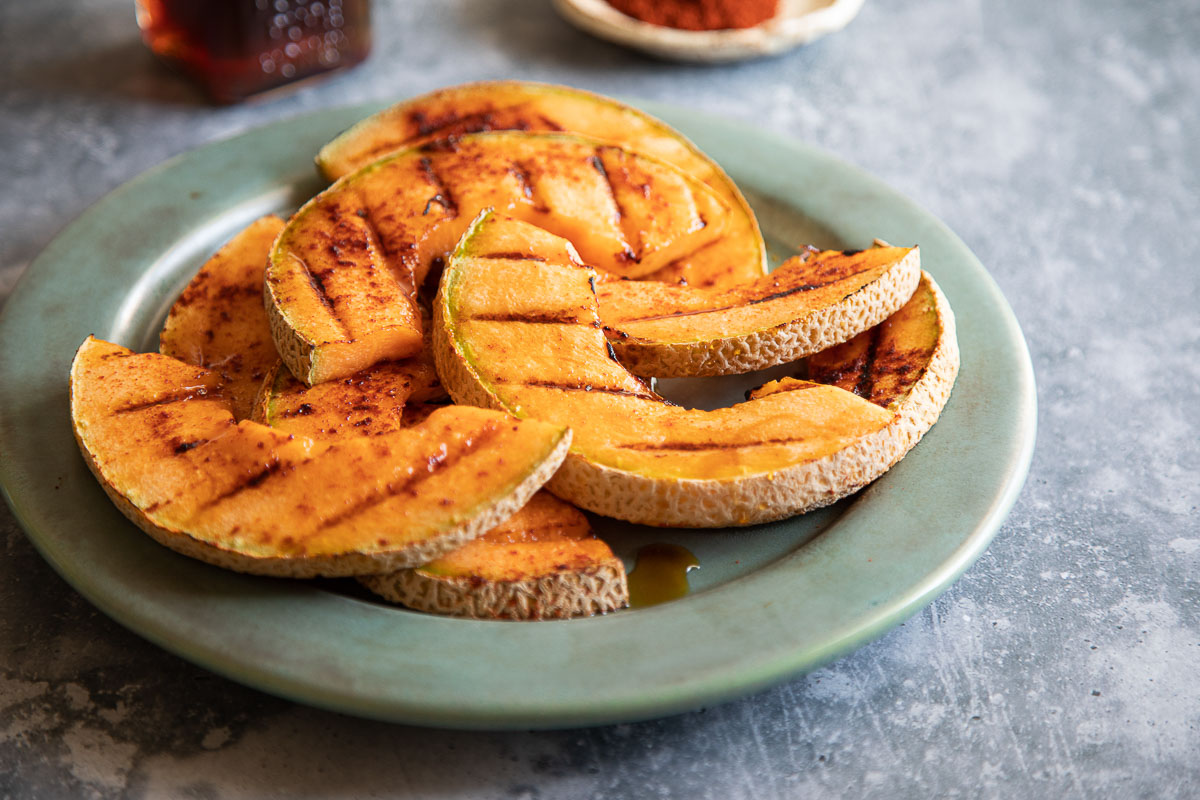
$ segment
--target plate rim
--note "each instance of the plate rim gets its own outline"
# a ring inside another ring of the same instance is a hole
[[[964,243],[940,220],[874,176],[814,146],[687,109],[645,101],[629,102],[695,135],[695,130],[743,131],[822,169],[848,176],[937,230],[961,255],[1003,322],[1018,378],[1012,390],[1020,425],[1011,437],[1004,481],[993,492],[991,504],[947,559],[912,583],[903,597],[861,615],[855,627],[829,635],[820,647],[789,651],[739,668],[715,667],[711,673],[632,694],[579,698],[569,703],[503,703],[464,709],[431,708],[413,697],[410,702],[379,704],[368,690],[323,687],[302,676],[288,675],[207,648],[131,608],[109,587],[98,586],[55,552],[36,518],[38,495],[23,484],[16,459],[0,459],[0,487],[19,525],[50,565],[92,604],[124,626],[169,651],[238,682],[310,705],[386,720],[449,727],[494,729],[563,727],[633,721],[681,712],[742,696],[820,666],[875,639],[921,609],[956,580],[987,548],[1019,495],[1029,471],[1036,437],[1036,396],[1031,359],[1018,323],[997,285]],[[376,103],[308,113],[265,125],[175,156],[116,187],[63,228],[21,275],[0,312],[0,338],[5,336],[26,296],[34,294],[48,269],[42,266],[46,259],[93,220],[119,205],[122,198],[216,154],[237,150],[273,133],[304,126],[320,128],[350,122],[384,106]],[[0,403],[0,452],[10,452],[11,408]],[[610,625],[622,615],[602,619],[559,623],[533,623],[533,629],[546,625]],[[0,379],[11,372],[13,353],[0,350]],[[514,625],[510,623],[470,623],[460,620],[439,620],[452,625]],[[732,591],[727,584],[710,592]]]

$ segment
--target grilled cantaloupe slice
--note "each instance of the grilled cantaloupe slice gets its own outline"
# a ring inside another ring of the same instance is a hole
[[[445,273],[435,307],[433,338],[436,364],[444,385],[457,402],[502,409],[519,416],[573,427],[572,451],[548,486],[556,495],[597,513],[644,524],[695,527],[742,525],[781,518],[829,503],[872,481],[905,453],[908,440],[892,413],[839,388],[790,379],[784,391],[770,392],[733,407],[709,412],[679,408],[658,397],[618,362],[600,326],[593,286],[595,273],[560,259],[566,246],[553,235],[520,222],[484,213],[463,239]],[[516,256],[495,244],[520,238],[527,242],[527,252]]]
[[[605,613],[628,604],[628,589],[623,565],[606,544],[593,536],[584,516],[577,510],[542,490],[505,522],[464,546],[424,566],[361,579],[365,586],[389,600],[428,612],[484,619],[540,619]],[[281,365],[265,382],[255,419],[269,424],[277,430],[322,441],[337,441],[356,436],[380,435],[414,425],[437,408],[419,402],[438,390],[431,361],[413,358],[403,362],[389,362],[348,378],[306,388]]]
[[[628,605],[628,589],[624,567],[605,542],[595,537],[583,513],[542,490],[513,517],[467,545],[418,568],[359,579],[365,586],[385,598],[419,610],[468,618],[525,620],[562,618],[603,614]]]
[[[879,323],[899,308],[911,295],[921,275],[918,248],[878,247],[856,252],[810,251],[787,261],[767,276],[722,291],[646,282],[607,282],[597,285],[599,313],[612,344],[623,365],[637,375],[661,377],[710,376],[742,373],[793,361],[845,341]]]
[[[809,380],[841,387],[913,421],[912,429],[918,439],[934,422],[949,395],[959,367],[959,358],[953,313],[932,276],[923,272],[919,286],[907,303],[883,323],[845,343],[808,358],[806,374]]]
[[[424,564],[485,532],[520,508],[560,464],[571,435],[562,427],[461,407],[443,407],[414,429],[327,444],[277,431],[251,421],[235,422],[216,373],[155,354],[139,354],[89,336],[72,364],[70,395],[73,427],[85,459],[115,504],[150,535],[167,547],[222,567],[259,574],[299,577],[369,574]]]
[[[650,115],[606,97],[568,87],[517,81],[478,82],[445,88],[400,103],[363,120],[324,146],[316,158],[320,171],[333,181],[397,150],[435,140],[443,140],[477,132],[507,130],[576,133],[600,139],[670,162],[708,185],[725,200],[730,209],[725,236],[708,247],[685,256],[648,275],[646,279],[673,282],[683,281],[695,288],[724,288],[763,276],[765,269],[765,247],[754,216],[741,192],[723,170],[680,133]]]
[[[266,302],[278,351],[294,375],[309,385],[348,375],[380,361],[411,356],[420,350],[420,326],[412,294],[435,262],[440,263],[481,209],[496,208],[571,240],[587,262],[620,277],[642,277],[720,237],[729,205],[705,185],[672,165],[607,144],[574,136],[513,133],[468,135],[456,141],[401,151],[339,181],[300,210],[277,239],[265,277]]]
[[[294,377],[280,360],[264,379],[252,418],[256,421],[287,432],[316,439],[355,435],[375,435],[402,429],[412,420],[411,407],[444,398],[430,354],[403,360],[384,362],[350,376],[309,387]]]
[[[171,308],[160,336],[160,352],[170,357],[215,371],[221,378],[222,392],[231,404],[235,420],[247,419],[251,414],[254,399],[266,373],[278,361],[267,317],[263,310],[263,274],[273,241],[284,226],[283,220],[275,216],[266,216],[256,221],[236,236],[203,265]]]

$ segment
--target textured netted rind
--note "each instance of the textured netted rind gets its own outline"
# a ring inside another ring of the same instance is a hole
[[[737,336],[686,342],[649,341],[635,337],[611,336],[610,341],[623,366],[635,374],[646,377],[695,377],[740,374],[794,361],[845,342],[886,319],[907,301],[917,286],[921,275],[919,251],[914,249],[879,278],[838,301],[787,323]]]
[[[602,563],[574,571],[560,572],[520,581],[481,581],[470,576],[439,576],[417,569],[409,569],[386,575],[370,576],[358,579],[370,590],[390,601],[418,610],[449,616],[483,619],[534,620],[558,619],[607,613],[628,606],[628,591],[624,567],[620,560],[614,557]]]
[[[289,323],[276,300],[271,282],[267,281],[264,285],[264,303],[274,344],[281,360],[298,379],[310,385],[317,382],[313,379],[317,376],[314,363],[317,357],[317,346]]]

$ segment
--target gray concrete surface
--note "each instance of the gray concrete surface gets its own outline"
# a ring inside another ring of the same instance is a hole
[[[254,798],[258,797],[601,798],[965,797],[1156,798],[1200,796],[1200,470],[1196,402],[1200,389],[1200,194],[1200,7],[1194,1],[872,0],[846,32],[779,58],[718,69],[655,62],[579,34],[555,17],[547,0],[399,0],[376,3],[376,54],[354,73],[282,98],[233,108],[208,108],[189,88],[151,62],[138,41],[129,0],[57,1],[0,5],[0,298],[59,229],[110,189],[174,154],[275,119],[331,105],[400,97],[467,79],[518,76],[673,102],[737,118],[817,144],[884,178],[946,221],[990,268],[1026,330],[1039,382],[1039,441],[1028,485],[989,551],[952,589],[901,628],[824,669],[738,702],[655,722],[567,732],[472,734],[390,726],[308,709],[225,681],[158,649],[94,611],[39,558],[5,508],[0,518],[0,798]]]

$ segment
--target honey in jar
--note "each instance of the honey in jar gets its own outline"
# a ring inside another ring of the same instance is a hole
[[[367,56],[370,46],[369,0],[137,0],[137,20],[145,43],[159,57],[197,82],[214,101],[234,103],[254,94],[359,63]]]

